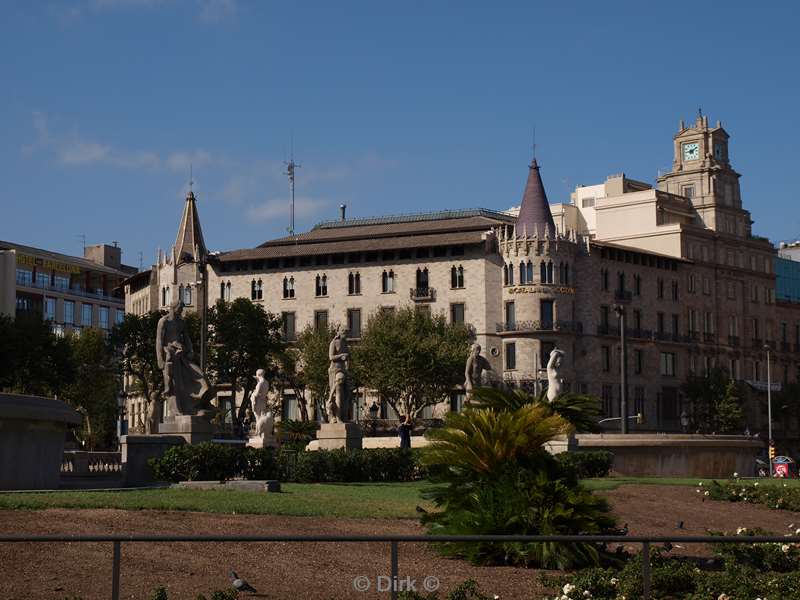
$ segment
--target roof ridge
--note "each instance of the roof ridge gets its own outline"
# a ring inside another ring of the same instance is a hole
[[[469,208],[467,209],[445,209],[437,211],[410,213],[402,213],[389,215],[342,220],[335,220],[323,221],[315,225],[312,230],[357,226],[438,220],[457,218],[465,218],[477,216],[497,217],[513,219],[513,216],[501,211],[483,208]]]

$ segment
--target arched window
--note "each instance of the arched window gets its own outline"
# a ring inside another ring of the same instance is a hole
[[[166,305],[171,305],[172,303],[172,287],[168,286],[166,290]]]
[[[526,270],[525,263],[521,261],[519,264],[519,281],[520,285],[524,285],[527,283],[526,274]]]
[[[559,266],[559,283],[564,285],[565,281],[565,276],[564,263],[560,261]]]
[[[394,274],[392,270],[388,271],[383,271],[382,276],[382,293],[393,293],[395,290],[395,283]]]
[[[254,278],[252,281],[251,279],[251,300],[255,300],[256,298],[256,282]]]
[[[624,272],[618,272],[618,291],[623,292],[626,290],[626,277]]]
[[[511,262],[508,266],[508,285],[513,286],[515,277],[514,276],[514,266]]]
[[[294,277],[284,277],[283,282],[283,298],[295,298],[294,281]]]
[[[220,294],[219,298],[222,300],[225,300],[225,284],[226,283],[222,282],[220,284]]]
[[[358,272],[354,273],[350,272],[348,276],[348,294],[352,295],[356,295],[360,294],[360,275]]]
[[[183,301],[185,305],[191,305],[192,303],[192,289],[190,285],[187,285],[184,289]]]
[[[167,288],[163,286],[162,291],[162,303],[161,301],[162,306],[166,306],[167,304]]]
[[[552,261],[548,261],[547,266],[547,283],[553,283],[553,265]]]
[[[531,261],[529,259],[526,264],[526,280],[528,284],[532,284],[534,281],[533,269],[533,265]]]
[[[454,266],[451,267],[451,288],[464,288],[464,271],[463,266],[459,265],[458,267]]]
[[[263,298],[263,283],[261,279],[257,280],[256,289],[257,300],[262,300]]]
[[[185,305],[184,296],[184,288],[182,284],[180,284],[178,290],[178,298],[179,300],[184,302]]]
[[[508,284],[509,286],[509,272],[508,265],[504,263],[503,268],[503,285],[507,286]]]
[[[547,266],[544,260],[540,264],[540,282],[542,283],[546,283],[547,281]]]
[[[570,268],[569,263],[565,263],[565,272],[564,283],[565,285],[569,285],[570,279]]]
[[[416,274],[416,287],[420,290],[426,290],[426,294],[429,286],[428,269],[426,268],[422,269],[418,268]]]
[[[327,278],[324,274],[322,275],[316,275],[316,281],[315,290],[316,296],[327,296]]]

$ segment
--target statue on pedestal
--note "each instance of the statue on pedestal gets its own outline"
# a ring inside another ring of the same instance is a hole
[[[179,300],[170,306],[169,312],[158,321],[156,337],[156,353],[159,368],[163,370],[164,386],[162,397],[166,400],[170,415],[203,415],[214,411],[210,403],[210,397],[213,393],[202,370],[193,361],[193,347],[182,316],[184,304]]]
[[[160,419],[162,402],[161,397],[161,393],[157,391],[152,391],[149,396],[149,399],[146,406],[146,418],[144,424],[144,434],[154,434],[158,433],[158,424]]]
[[[347,363],[349,356],[346,339],[339,329],[329,345],[329,391],[327,403],[328,418],[330,423],[337,423],[348,420],[350,404],[347,371]]]
[[[471,400],[474,388],[482,386],[484,372],[491,371],[491,366],[488,360],[484,357],[480,355],[481,347],[478,343],[473,343],[471,347],[469,356],[466,363],[465,372],[465,381],[464,386],[467,398],[467,403]]]
[[[560,375],[560,369],[565,352],[555,347],[551,352],[547,366],[547,375],[548,381],[547,396],[548,402],[553,402],[557,397],[563,393],[564,383]]]
[[[250,399],[255,419],[255,434],[250,439],[250,445],[258,447],[263,447],[276,446],[277,442],[274,435],[274,419],[273,406],[268,400],[269,383],[264,376],[265,373],[263,369],[258,369],[255,376],[257,383],[255,388],[250,395]]]

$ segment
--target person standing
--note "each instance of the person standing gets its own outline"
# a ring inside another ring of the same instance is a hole
[[[398,432],[400,439],[400,449],[411,449],[411,432],[413,427],[413,423],[410,415],[407,414],[401,423],[398,428]]]

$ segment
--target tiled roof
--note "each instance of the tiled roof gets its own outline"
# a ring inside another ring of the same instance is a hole
[[[534,158],[529,167],[529,173],[517,220],[517,235],[527,234],[529,236],[536,234],[541,237],[548,236],[555,239],[556,230],[546,193],[542,181],[537,162]]]

